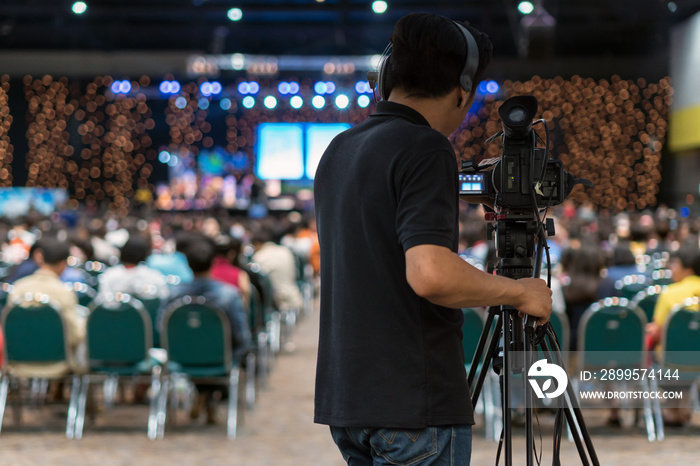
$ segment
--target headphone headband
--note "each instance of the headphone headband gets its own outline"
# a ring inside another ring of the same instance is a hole
[[[473,36],[468,29],[456,21],[452,21],[462,34],[465,40],[467,48],[467,57],[462,71],[460,77],[460,85],[467,93],[471,93],[478,68],[479,62],[479,55],[478,46]],[[370,86],[373,90],[376,88],[381,98],[385,99],[389,96],[385,95],[386,89],[386,70],[391,52],[392,45],[391,41],[386,47],[379,61],[377,71],[368,71],[368,79]]]

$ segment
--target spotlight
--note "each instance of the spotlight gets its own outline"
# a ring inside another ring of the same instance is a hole
[[[278,90],[279,94],[284,95],[289,94],[290,92],[290,84],[287,82],[280,82],[278,85]]]
[[[84,1],[79,1],[72,4],[72,12],[79,15],[84,13],[87,9],[87,5]]]
[[[358,97],[357,102],[358,106],[362,108],[366,108],[370,103],[370,98],[366,95],[362,95]]]
[[[521,1],[518,5],[518,9],[522,14],[527,15],[533,12],[534,8],[534,5],[529,1]]]
[[[296,94],[300,91],[300,87],[298,83],[296,82],[290,82],[289,85],[289,94]]]
[[[227,13],[227,17],[232,21],[239,21],[242,19],[243,13],[241,9],[239,8],[230,8]]]
[[[198,107],[203,110],[207,110],[210,104],[210,103],[208,99],[204,97],[203,97],[198,100]]]
[[[249,94],[253,95],[257,94],[260,90],[260,84],[254,81],[250,81],[252,82],[249,82]]]
[[[247,82],[242,82],[238,84],[237,89],[240,94],[245,95],[249,94],[250,92],[250,84]]]
[[[268,95],[270,96],[265,97],[263,102],[265,107],[269,109],[274,109],[277,105],[277,100],[274,96]]]
[[[325,94],[327,91],[327,87],[326,82],[320,81],[316,83],[314,87],[314,91],[318,94]]]
[[[222,85],[217,81],[212,81],[211,84],[211,94],[213,95],[217,95],[221,93],[222,91]]]
[[[222,98],[219,104],[221,109],[224,110],[228,110],[230,109],[232,105],[231,100],[227,98]]]
[[[180,109],[184,109],[187,105],[187,100],[183,97],[178,97],[175,101],[175,106]]]
[[[213,92],[213,87],[211,83],[209,82],[202,82],[200,86],[200,91],[201,95],[206,96],[211,96]]]
[[[335,100],[335,104],[339,109],[343,109],[347,108],[349,104],[349,100],[347,96],[343,94],[341,94],[337,96]]]
[[[294,109],[298,109],[302,107],[303,103],[303,99],[299,96],[293,96],[290,100],[290,104]]]
[[[368,82],[366,81],[358,81],[355,86],[355,91],[359,94],[371,93],[371,89]]]
[[[382,0],[377,0],[372,3],[372,9],[376,14],[380,14],[385,13],[388,7],[387,2]]]
[[[170,161],[171,155],[168,151],[164,150],[159,153],[159,161],[162,163],[166,164]]]
[[[313,97],[312,101],[312,105],[317,109],[322,109],[325,105],[325,99],[322,95],[317,95]]]
[[[325,83],[326,85],[326,92],[327,94],[331,94],[335,92],[336,88],[336,87],[335,83],[329,81]]]
[[[490,80],[486,85],[486,89],[488,93],[492,94],[496,94],[499,90],[499,86],[497,82],[493,80]]]
[[[242,101],[243,106],[247,109],[250,109],[254,107],[255,103],[255,99],[251,96],[246,96]]]

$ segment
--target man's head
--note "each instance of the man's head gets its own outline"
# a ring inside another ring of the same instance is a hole
[[[696,246],[685,246],[672,253],[669,263],[669,267],[671,271],[674,282],[678,282],[689,276],[695,275],[700,277],[700,252]]]
[[[216,254],[215,247],[211,240],[203,235],[199,235],[192,238],[183,251],[187,259],[189,267],[190,267],[195,275],[205,275],[210,271]]]
[[[37,248],[38,255],[37,260],[41,268],[50,270],[59,275],[63,272],[67,264],[67,260],[70,254],[70,247],[68,242],[60,240],[54,237],[47,237],[40,239]]]
[[[151,245],[149,239],[141,235],[135,234],[132,233],[129,238],[120,250],[120,259],[123,264],[128,265],[136,265],[146,260],[151,252]]]
[[[467,61],[467,42],[463,33],[453,21],[441,16],[424,13],[414,13],[403,17],[396,24],[391,38],[392,48],[386,68],[384,98],[388,98],[394,88],[400,88],[413,97],[424,98],[437,98],[445,96],[457,87],[461,88],[460,77]],[[487,36],[465,23],[460,23],[467,29],[474,39],[478,48],[479,62],[473,81],[472,91],[469,99],[473,98],[476,85],[491,59],[493,46]]]

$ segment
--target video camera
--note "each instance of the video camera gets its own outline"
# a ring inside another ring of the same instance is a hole
[[[487,140],[487,143],[502,135],[503,145],[502,158],[485,160],[477,165],[471,160],[463,162],[459,176],[459,194],[467,199],[487,197],[493,201],[493,205],[513,212],[530,211],[534,208],[544,208],[561,204],[566,198],[577,183],[593,186],[588,180],[576,179],[564,169],[562,161],[549,158],[547,154],[549,142],[548,137],[545,148],[537,148],[537,136],[532,127],[538,104],[535,96],[520,96],[507,99],[498,110],[504,129]]]

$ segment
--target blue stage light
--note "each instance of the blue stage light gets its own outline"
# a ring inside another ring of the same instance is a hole
[[[203,110],[204,110],[208,109],[210,104],[209,99],[203,97],[198,100],[198,107]]]
[[[315,92],[320,95],[325,94],[327,91],[327,86],[326,82],[320,81],[315,84],[314,89]]]
[[[485,81],[481,81],[478,85],[477,89],[477,93],[481,95],[484,95],[488,93],[488,89],[487,87],[488,83]]]
[[[122,92],[120,91],[121,81],[115,81],[111,84],[110,88],[111,92],[115,94]]]
[[[290,93],[290,84],[287,82],[280,82],[278,85],[278,91],[281,95],[285,95]]]
[[[187,100],[183,97],[178,97],[175,101],[175,106],[180,109],[184,109],[187,105]]]
[[[370,98],[366,95],[360,95],[357,100],[358,106],[362,108],[366,108],[370,103]]]
[[[300,87],[298,83],[296,82],[290,82],[289,85],[289,94],[296,94],[300,91]]]
[[[201,95],[206,96],[211,96],[212,94],[212,84],[209,82],[204,82],[200,84],[200,91]]]
[[[212,81],[211,84],[211,94],[213,95],[217,95],[221,93],[223,88],[222,87],[221,83],[217,81]]]
[[[243,98],[242,103],[245,108],[250,109],[254,107],[255,103],[255,99],[251,96],[245,96],[247,97]]]
[[[237,89],[240,94],[245,95],[249,94],[250,92],[250,84],[247,82],[242,82],[238,84]]]
[[[254,81],[250,81],[252,82],[249,82],[249,94],[253,95],[257,94],[260,90],[260,84]]]
[[[221,109],[224,110],[228,110],[232,107],[232,103],[230,99],[226,98],[222,98],[219,104]]]
[[[490,80],[486,85],[486,89],[488,93],[492,94],[496,94],[499,90],[499,86],[497,82],[493,80]]]
[[[355,86],[355,91],[359,94],[371,93],[371,89],[368,82],[366,81],[358,81]]]
[[[164,150],[159,153],[159,161],[162,163],[166,164],[170,161],[171,155],[168,151]]]
[[[329,81],[325,83],[326,85],[326,92],[327,94],[331,94],[335,92],[336,91],[336,87],[335,83]]]

